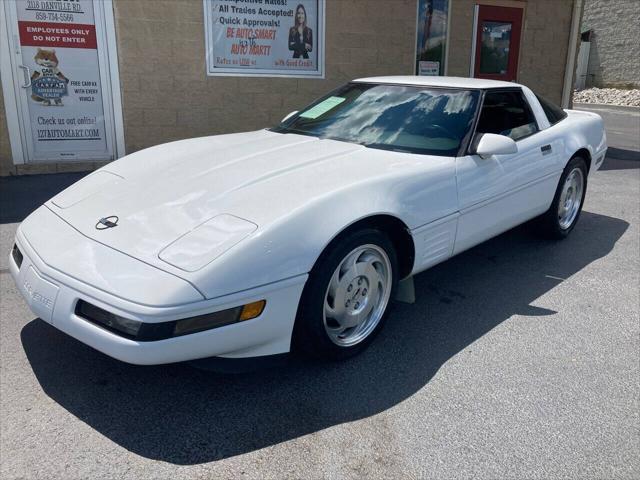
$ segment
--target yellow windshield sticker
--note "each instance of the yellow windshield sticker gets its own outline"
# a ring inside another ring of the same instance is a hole
[[[315,119],[332,109],[346,100],[345,98],[332,96],[299,115],[303,118]]]

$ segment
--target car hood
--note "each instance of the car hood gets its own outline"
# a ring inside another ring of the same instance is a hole
[[[131,154],[87,176],[49,201],[47,206],[84,235],[129,255],[164,269],[170,268],[168,263],[188,271],[196,270],[208,262],[187,262],[190,268],[183,268],[171,253],[163,256],[163,250],[179,238],[212,221],[229,225],[239,242],[243,235],[259,235],[260,231],[282,216],[319,196],[386,171],[390,162],[370,160],[372,155],[357,155],[372,151],[359,145],[292,134],[282,134],[262,130],[254,132],[199,138],[161,145]],[[98,223],[103,218],[118,224],[110,228],[108,223]],[[176,255],[189,255],[183,247]],[[220,235],[220,230],[213,227],[212,233]],[[213,253],[221,254],[224,248]]]

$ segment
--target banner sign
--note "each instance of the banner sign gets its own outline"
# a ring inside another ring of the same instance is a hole
[[[53,24],[45,22],[37,22],[19,21],[19,27],[20,37],[22,46],[43,46],[43,40],[47,46],[58,48],[60,47],[97,49],[97,42],[96,38],[95,25],[69,24]]]
[[[436,61],[419,61],[418,76],[438,76],[440,71],[440,62]]]
[[[104,115],[103,99],[98,56],[94,13],[92,0],[61,1],[57,0],[17,0],[18,28],[22,57],[28,78],[26,91],[34,152],[41,156],[55,153],[72,159],[77,157],[103,155],[108,157]]]
[[[208,75],[310,77],[324,77],[324,44],[325,0],[203,0],[205,12],[206,61]]]
[[[416,60],[415,68],[418,75],[445,75],[445,64],[448,22],[449,18],[449,0],[418,0],[418,14]]]

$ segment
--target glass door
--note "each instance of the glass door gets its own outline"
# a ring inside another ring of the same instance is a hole
[[[111,160],[115,158],[115,134],[112,93],[106,47],[104,2],[95,0],[51,1],[38,0],[17,0],[6,3],[7,25],[13,42],[11,60],[15,96],[17,100],[20,132],[25,154],[25,162]]]
[[[520,43],[520,37],[522,29],[522,9],[518,8],[479,5],[478,8],[475,47],[474,77],[510,81],[515,81],[517,77],[517,71]]]

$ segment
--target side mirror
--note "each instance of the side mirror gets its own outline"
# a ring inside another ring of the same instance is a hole
[[[484,159],[494,155],[515,154],[518,150],[516,142],[512,139],[503,135],[486,133],[481,135],[480,139],[477,142],[474,153]]]
[[[297,111],[292,111],[284,117],[281,121],[281,123],[283,123],[291,117],[297,113],[299,112]]]

